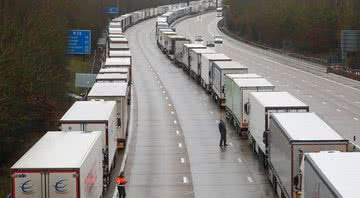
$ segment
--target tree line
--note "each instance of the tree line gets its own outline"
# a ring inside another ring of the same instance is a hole
[[[105,13],[106,7],[119,5],[122,13],[159,5],[180,2],[176,0],[48,0],[0,0],[0,113],[0,168],[10,166],[48,130],[57,130],[58,119],[68,108],[70,104],[66,94],[68,90],[66,84],[69,78],[66,68],[69,63],[70,56],[66,55],[67,32],[71,29],[90,29],[92,33],[92,42],[95,44],[98,37],[104,29],[111,16]]]
[[[360,29],[360,1],[356,0],[318,0],[314,1],[308,0],[226,0],[224,9],[225,15],[225,21],[227,28],[242,37],[249,40],[279,48],[300,52],[307,55],[324,56],[335,52],[339,52],[341,37],[341,30],[348,29]],[[360,62],[355,62],[353,64],[360,66]],[[355,57],[360,57],[358,53]]]

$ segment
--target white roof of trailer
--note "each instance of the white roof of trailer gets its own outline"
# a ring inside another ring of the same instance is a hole
[[[118,49],[129,50],[129,46],[128,43],[110,43],[109,48],[112,49]]]
[[[190,50],[194,51],[196,54],[206,54],[217,53],[216,51],[210,48],[195,48]]]
[[[169,11],[165,13],[161,16],[163,17],[167,17],[173,14],[173,11]]]
[[[247,78],[263,78],[263,77],[257,74],[249,73],[245,74],[226,74],[226,76],[232,79]]]
[[[168,36],[170,39],[181,39],[185,40],[187,38],[185,36],[177,35],[172,35]]]
[[[109,28],[109,34],[119,34],[123,33],[121,28]]]
[[[332,153],[326,152],[321,152],[319,153],[305,153],[306,157],[316,169],[323,178],[329,182],[331,186],[335,189],[340,196],[344,198],[349,198],[358,197],[359,193],[357,189],[360,185],[360,181],[359,178],[360,174],[360,170],[358,166],[360,163],[360,152],[336,152]]]
[[[194,48],[194,50],[197,48],[207,48],[205,45],[197,43],[188,43],[183,45],[187,48]]]
[[[274,87],[274,85],[272,84],[264,78],[237,78],[239,79],[234,79],[234,81],[237,85],[237,86],[241,88],[254,87]]]
[[[172,29],[168,28],[161,28],[160,27],[159,32],[174,32]]]
[[[99,73],[101,74],[97,74],[96,79],[97,80],[122,80],[127,81],[128,77],[128,74],[126,73]]]
[[[163,35],[176,35],[177,33],[173,31],[166,31],[161,33],[165,34]]]
[[[127,67],[110,67],[106,68],[101,68],[99,72],[100,73],[127,73],[129,72],[129,68]]]
[[[264,107],[310,107],[289,93],[287,92],[251,92],[250,94],[254,96],[254,98],[260,102]]]
[[[121,38],[125,37],[124,34],[120,33],[121,34],[109,34],[108,37],[111,38]]]
[[[126,96],[127,94],[128,87],[128,83],[95,83],[91,89],[88,95],[89,97],[94,96]]]
[[[72,106],[63,116],[60,120],[61,122],[72,121],[105,121],[109,120],[110,117],[116,104],[115,101],[76,101]]]
[[[166,22],[160,21],[156,24],[159,26],[168,26],[168,23]]]
[[[207,59],[210,60],[214,61],[217,60],[225,60],[229,61],[233,60],[224,54],[220,53],[216,53],[214,54],[203,54],[202,56]]]
[[[131,57],[131,51],[129,50],[109,50],[109,56],[111,57],[115,56],[113,57]]]
[[[12,166],[12,169],[57,169],[80,168],[88,153],[94,145],[97,139],[101,136],[101,132],[98,131],[94,132],[66,132],[54,131],[52,132],[48,132],[31,148]]]
[[[127,44],[128,40],[128,39],[124,37],[111,37],[109,38],[110,42],[126,42]]]
[[[119,66],[124,65],[122,66],[127,66],[131,65],[131,58],[129,57],[123,57],[117,58],[117,57],[115,58],[106,58],[105,65],[106,66]]]
[[[234,61],[216,61],[213,63],[219,67],[219,68],[224,69],[247,69],[249,68],[243,65],[238,62]]]
[[[279,125],[286,134],[290,140],[301,141],[310,141],[314,140],[317,141],[321,141],[328,140],[326,141],[345,140],[335,131],[326,123],[319,117],[314,113],[274,113],[271,115],[274,120],[276,120]]]

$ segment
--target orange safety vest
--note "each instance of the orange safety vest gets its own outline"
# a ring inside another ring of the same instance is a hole
[[[127,182],[126,178],[122,177],[124,178],[118,177],[117,176],[116,181],[117,185],[120,186],[125,187],[125,186]]]

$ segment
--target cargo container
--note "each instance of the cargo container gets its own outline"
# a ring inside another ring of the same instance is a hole
[[[249,141],[253,147],[256,153],[258,153],[262,161],[266,166],[266,157],[268,153],[266,149],[268,143],[266,138],[266,133],[269,133],[269,125],[270,117],[271,113],[290,112],[309,112],[309,106],[304,103],[289,93],[287,92],[251,92],[249,96],[249,101],[248,106],[249,112]]]
[[[171,35],[167,37],[169,41],[169,42],[166,49],[168,55],[171,60],[175,60],[175,64],[176,63],[175,56],[181,56],[182,51],[183,53],[183,48],[184,44],[189,43],[190,43],[190,40],[183,36],[177,35]]]
[[[60,120],[62,130],[71,132],[72,131],[101,131],[103,135],[104,145],[103,143],[104,161],[104,171],[105,183],[108,184],[110,183],[110,174],[111,170],[115,164],[115,156],[117,148],[117,141],[120,128],[120,123],[117,114],[116,101],[77,101],[72,106],[64,115]]]
[[[156,25],[156,36],[158,36],[159,30],[162,29],[172,29],[168,26],[170,25],[166,22],[157,22]]]
[[[177,33],[173,31],[168,31],[170,32],[164,31],[166,32],[161,32],[160,46],[160,50],[161,49],[163,53],[166,53],[167,46],[169,45],[170,41],[168,37],[168,36],[172,35],[176,35]]]
[[[111,38],[124,38],[125,37],[124,34],[108,34],[108,37]]]
[[[99,73],[96,77],[96,82],[101,83],[117,83],[122,82],[128,84],[129,80],[129,78],[128,73],[102,73],[104,74]]]
[[[183,51],[182,56],[176,57],[180,59],[177,61],[181,63],[180,64],[184,69],[184,70],[189,72],[190,70],[190,51],[193,49],[203,49],[208,48],[204,45],[200,44],[188,43],[190,44],[184,44],[183,49]]]
[[[121,57],[125,57],[130,58],[132,57],[130,50],[125,50],[117,51],[119,50],[112,51],[114,50],[109,50],[108,56],[111,58]]]
[[[302,192],[304,198],[311,198],[315,196],[318,198],[353,198],[359,196],[358,188],[360,185],[358,176],[360,175],[360,170],[358,165],[360,164],[360,153],[356,152],[322,152],[318,153],[309,153],[305,154],[303,167]]]
[[[158,34],[156,40],[157,40],[157,44],[160,49],[163,49],[161,48],[163,45],[163,39],[164,41],[163,34],[165,32],[174,32],[172,29],[168,28],[164,29],[159,29]]]
[[[304,153],[323,151],[331,150],[338,151],[347,151],[348,144],[349,142],[338,134],[320,118],[314,113],[272,113],[270,117],[269,147],[268,146],[269,154],[268,158],[269,168],[269,176],[270,180],[276,189],[276,193],[279,197],[296,198],[299,190],[296,184],[299,180],[300,169],[299,166],[302,160]]]
[[[112,101],[116,101],[117,111],[117,118],[120,118],[120,124],[119,122],[120,128],[119,133],[117,137],[118,148],[123,148],[126,142],[127,132],[127,128],[129,120],[128,102],[129,96],[129,91],[130,89],[127,83],[95,83],[91,89],[88,95],[88,100],[97,100]]]
[[[218,53],[214,53],[216,54],[202,54],[201,58],[200,71],[200,78],[201,76],[200,84],[206,89],[204,90],[210,91],[211,86],[211,78],[212,74],[211,74],[213,63],[216,61],[229,61],[233,60],[224,54]]]
[[[198,80],[200,80],[201,68],[201,60],[202,54],[214,54],[217,52],[211,48],[207,48],[205,47],[203,48],[194,48],[190,49],[189,56],[189,60],[188,64],[190,72],[190,76],[195,79]],[[198,43],[197,45],[199,45]]]
[[[98,198],[102,197],[103,187],[103,174],[102,165],[103,155],[102,151],[103,141],[101,132],[97,131],[91,132],[81,132],[75,131],[71,133],[55,131],[57,132],[48,132],[11,167],[12,187],[12,197],[17,198]]]
[[[114,35],[119,34],[123,34],[123,29],[121,28],[109,28],[108,31],[108,33]]]
[[[235,88],[235,84],[234,80],[236,79],[240,79],[245,78],[243,79],[254,78],[263,78],[262,76],[255,74],[249,73],[251,74],[227,74],[226,73],[224,82],[225,88],[224,87],[225,97],[225,103],[226,115],[228,119],[232,119],[232,118],[231,114],[227,113],[232,109],[233,109],[233,104],[232,97],[233,93],[232,92],[234,86]]]
[[[101,68],[99,72],[99,74],[112,73],[116,73],[125,74],[129,73],[129,69],[126,67],[110,67],[106,68]]]
[[[132,79],[132,58],[130,57],[122,57],[120,58],[116,57],[118,58],[106,58],[104,66],[104,68],[117,67],[124,68],[128,68],[129,72],[129,80],[131,83]]]
[[[217,61],[213,62],[212,70],[210,78],[210,80],[212,87],[211,89],[216,101],[218,101],[219,105],[222,107],[226,106],[225,105],[225,92],[224,94],[225,87],[224,83],[225,75],[228,74],[244,74],[248,73],[248,67],[244,66],[238,62],[232,61]]]
[[[247,113],[248,112],[247,105],[246,105],[249,101],[249,92],[262,92],[273,91],[275,87],[270,82],[263,78],[240,78],[233,80],[232,87],[225,87],[225,91],[230,93],[227,96],[229,97],[231,102],[232,102],[231,106],[227,106],[227,101],[226,104],[225,109],[229,117],[236,128],[238,132],[242,132],[241,135],[246,135],[248,130],[248,123],[249,117]]]
[[[119,50],[130,50],[128,43],[109,43],[108,51],[109,50],[110,52],[110,50],[114,51]]]

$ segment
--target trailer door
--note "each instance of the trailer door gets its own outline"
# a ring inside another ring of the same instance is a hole
[[[79,198],[80,196],[79,181],[79,175],[78,171],[50,171],[48,175],[48,185],[49,191],[48,195],[50,195],[46,198]]]
[[[43,174],[39,171],[14,171],[12,174],[12,188],[13,198],[45,198],[45,190],[44,186],[45,180]]]

